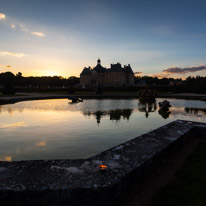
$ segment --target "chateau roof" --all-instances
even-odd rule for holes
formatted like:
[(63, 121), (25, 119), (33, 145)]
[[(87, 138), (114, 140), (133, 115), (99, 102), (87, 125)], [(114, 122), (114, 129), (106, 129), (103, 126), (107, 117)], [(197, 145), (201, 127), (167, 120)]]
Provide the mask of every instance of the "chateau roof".
[(130, 65), (124, 67), (126, 73), (134, 74), (130, 66)]
[(111, 64), (111, 68), (106, 71), (110, 72), (124, 72), (124, 70), (121, 65), (122, 64), (118, 63), (116, 64)]
[(81, 73), (80, 76), (83, 75), (89, 75), (91, 72), (90, 67), (86, 68), (86, 66)]
[(99, 73), (103, 73), (106, 72), (106, 68), (103, 67), (99, 64), (97, 64), (96, 67), (93, 68), (93, 71), (95, 71)]

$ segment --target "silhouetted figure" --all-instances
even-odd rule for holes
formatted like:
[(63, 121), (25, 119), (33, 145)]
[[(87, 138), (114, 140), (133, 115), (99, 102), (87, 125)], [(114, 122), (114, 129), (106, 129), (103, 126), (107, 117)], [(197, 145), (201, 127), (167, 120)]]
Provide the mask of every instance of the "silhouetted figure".
[(5, 85), (5, 86), (2, 92), (3, 95), (15, 95), (15, 91), (13, 87), (9, 84)]

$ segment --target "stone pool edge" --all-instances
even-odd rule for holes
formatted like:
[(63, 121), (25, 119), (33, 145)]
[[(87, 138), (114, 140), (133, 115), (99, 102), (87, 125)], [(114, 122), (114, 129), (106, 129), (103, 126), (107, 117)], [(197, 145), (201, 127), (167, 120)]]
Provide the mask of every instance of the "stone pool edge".
[[(21, 205), (76, 205), (114, 205), (116, 201), (138, 184), (141, 184), (145, 178), (149, 175), (161, 164), (163, 159), (179, 150), (183, 148), (185, 143), (201, 136), (206, 136), (206, 123), (201, 123), (181, 120), (177, 120), (173, 122), (119, 145), (87, 159), (71, 160), (36, 160), (12, 162), (0, 162), (0, 202), (6, 205), (9, 203), (14, 205), (17, 203)], [(99, 171), (98, 165), (103, 164), (108, 165), (108, 170), (104, 172)]]

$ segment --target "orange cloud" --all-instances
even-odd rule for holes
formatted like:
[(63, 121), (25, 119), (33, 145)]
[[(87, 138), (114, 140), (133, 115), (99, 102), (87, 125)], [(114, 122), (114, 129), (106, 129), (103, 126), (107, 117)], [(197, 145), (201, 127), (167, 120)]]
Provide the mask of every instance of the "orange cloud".
[(142, 72), (135, 72), (134, 75), (137, 76), (142, 76)]
[(0, 161), (6, 161), (10, 162), (12, 159), (12, 157), (10, 156), (4, 156), (6, 157), (1, 158), (3, 157), (0, 157)]
[(0, 20), (2, 20), (6, 18), (6, 15), (2, 13), (0, 13)]
[(38, 147), (44, 147), (48, 144), (47, 143), (46, 141), (39, 141), (41, 142), (37, 142), (36, 145)]
[(31, 32), (31, 34), (32, 34), (39, 37), (45, 37), (45, 34), (42, 32)]
[(160, 73), (156, 73), (158, 74), (153, 74), (149, 75), (152, 77), (163, 78), (169, 78), (170, 76), (170, 74)]
[(6, 55), (18, 57), (22, 57), (26, 55), (22, 53), (18, 53), (12, 52), (2, 51), (1, 53), (0, 51), (0, 55)]
[(13, 66), (9, 65), (4, 66), (7, 68), (11, 68)]

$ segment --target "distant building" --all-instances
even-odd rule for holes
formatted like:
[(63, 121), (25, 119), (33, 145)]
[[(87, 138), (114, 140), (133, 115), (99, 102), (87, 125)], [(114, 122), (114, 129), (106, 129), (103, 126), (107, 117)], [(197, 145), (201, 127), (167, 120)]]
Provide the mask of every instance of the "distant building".
[(134, 84), (134, 74), (130, 65), (122, 67), (120, 63), (115, 64), (111, 64), (111, 68), (106, 68), (101, 65), (101, 61), (99, 58), (97, 61), (97, 65), (92, 69), (91, 67), (85, 68), (87, 67), (84, 68), (80, 75), (80, 84), (84, 87), (88, 87), (107, 86), (112, 86), (116, 87), (121, 86), (130, 86)]

